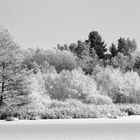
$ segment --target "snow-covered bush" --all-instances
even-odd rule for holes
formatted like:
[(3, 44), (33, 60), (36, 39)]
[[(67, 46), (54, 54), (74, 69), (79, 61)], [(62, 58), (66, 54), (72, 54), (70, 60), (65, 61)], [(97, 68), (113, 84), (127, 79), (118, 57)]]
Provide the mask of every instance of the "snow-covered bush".
[(100, 92), (100, 94), (104, 94), (107, 95), (112, 98), (115, 103), (138, 103), (140, 98), (140, 78), (137, 73), (132, 71), (130, 72), (124, 73), (119, 69), (115, 69), (111, 67), (108, 67), (104, 68), (100, 68), (98, 72), (94, 75), (93, 76), (96, 81), (97, 81), (98, 89)]
[(51, 65), (55, 67), (53, 68), (55, 68), (57, 72), (59, 72), (63, 70), (72, 70), (77, 67), (76, 57), (69, 51), (63, 51), (56, 49), (51, 49), (53, 50), (48, 50), (46, 54), (47, 62)]
[(53, 108), (49, 108), (44, 111), (46, 112), (41, 112), (40, 115), (41, 118), (44, 119), (62, 119), (83, 118), (116, 118), (122, 116), (126, 116), (127, 114), (124, 110), (124, 112), (119, 109), (119, 107), (117, 107), (114, 105), (92, 105), (80, 103), (76, 104), (76, 107), (75, 105), (67, 104), (67, 102), (66, 101), (67, 106), (63, 106)]
[(58, 108), (71, 107), (71, 106), (76, 107), (81, 106), (84, 104), (82, 102), (76, 99), (66, 99), (65, 101), (51, 100), (52, 101), (48, 102), (47, 107), (47, 109)]
[(70, 98), (75, 98), (80, 100), (84, 100), (89, 96), (91, 96), (95, 94), (98, 94), (96, 83), (90, 76), (85, 75), (83, 71), (80, 69), (76, 69), (72, 71), (68, 71), (64, 70), (60, 73), (58, 75), (58, 73), (54, 71), (55, 72), (50, 72), (46, 73), (45, 77), (45, 81), (46, 89), (52, 99), (64, 100)]
[(115, 106), (118, 107), (121, 111), (125, 112), (129, 115), (140, 115), (140, 105), (138, 104), (119, 104)]
[(111, 104), (113, 104), (112, 100), (109, 96), (97, 94), (94, 95), (90, 96), (89, 96), (83, 101), (86, 103), (88, 103), (98, 105)]
[(45, 88), (45, 82), (43, 76), (44, 75), (40, 72), (36, 73), (38, 74), (32, 74), (28, 76), (29, 85), (28, 88), (30, 89), (28, 89), (30, 93), (29, 94), (29, 98), (31, 105), (37, 109), (44, 109), (47, 104), (50, 100), (49, 96), (46, 91)]

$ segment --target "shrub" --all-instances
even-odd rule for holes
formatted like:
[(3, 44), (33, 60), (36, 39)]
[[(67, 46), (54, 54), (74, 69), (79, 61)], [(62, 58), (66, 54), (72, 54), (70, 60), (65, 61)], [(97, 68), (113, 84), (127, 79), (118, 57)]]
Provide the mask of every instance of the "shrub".
[(66, 107), (72, 106), (74, 107), (81, 106), (84, 104), (82, 102), (76, 99), (66, 99), (64, 103), (68, 106)]
[(119, 109), (124, 112), (128, 114), (129, 115), (140, 115), (140, 105), (136, 104), (120, 104), (115, 106), (118, 106)]
[(0, 119), (10, 120), (14, 117), (20, 119), (26, 119), (30, 120), (41, 119), (69, 119), (74, 118), (72, 119), (79, 118), (116, 118), (129, 115), (140, 115), (140, 105), (134, 104), (122, 104), (100, 105), (84, 104), (81, 102), (77, 100), (73, 99), (69, 99), (69, 100), (64, 101), (66, 102), (56, 101), (57, 100), (48, 103), (49, 105), (44, 109), (36, 110), (31, 104), (17, 108), (17, 107), (12, 109), (6, 108), (1, 109), (0, 112)]
[(0, 119), (3, 120), (7, 120), (8, 121), (9, 119), (9, 122), (11, 118), (12, 120), (12, 116), (15, 117), (19, 118), (17, 117), (21, 115), (19, 115), (19, 110), (16, 110), (18, 109), (11, 106), (3, 106), (1, 107), (0, 108)]
[(79, 106), (75, 107), (73, 106), (69, 106), (71, 107), (65, 107), (55, 108), (49, 109), (44, 112), (45, 113), (41, 115), (43, 119), (65, 119), (70, 118), (68, 119), (73, 118), (96, 118), (96, 116), (95, 112), (91, 110), (88, 106), (84, 106), (80, 107)]
[(40, 118), (39, 112), (43, 112), (44, 111), (44, 107), (43, 109), (41, 108), (42, 109), (35, 108), (37, 107), (33, 104), (27, 104), (29, 105), (22, 106), (17, 108), (17, 107), (12, 110), (12, 116), (21, 120), (25, 119), (30, 120), (35, 120)]
[(46, 89), (52, 99), (63, 100), (70, 98), (75, 98), (81, 100), (83, 100), (89, 95), (99, 94), (98, 93), (96, 85), (96, 82), (89, 76), (84, 75), (84, 72), (80, 69), (76, 69), (72, 71), (63, 71), (59, 74), (55, 72), (50, 72), (46, 73), (45, 77), (45, 81)]
[(6, 107), (2, 108), (0, 110), (0, 119), (2, 120), (7, 119), (7, 118), (12, 116), (12, 113), (10, 109)]
[(119, 108), (115, 105), (98, 105), (97, 107), (96, 105), (97, 114), (98, 118), (116, 118), (120, 117), (127, 116), (127, 113), (120, 110), (120, 108)]
[(109, 97), (105, 95), (101, 95), (97, 94), (99, 95), (95, 95), (87, 97), (84, 101), (86, 103), (88, 103), (98, 105), (111, 104), (113, 104), (112, 99)]
[(97, 105), (99, 106), (84, 104), (79, 105), (81, 106), (72, 106), (66, 107), (68, 106), (57, 108), (53, 108), (45, 110), (46, 111), (40, 114), (40, 115), (42, 119), (65, 119), (70, 118), (68, 119), (75, 118), (116, 118), (121, 116), (125, 116), (128, 114), (124, 112), (120, 110), (120, 109), (113, 105)]
[[(56, 101), (56, 100), (49, 103), (48, 107), (44, 110), (38, 110), (38, 111), (34, 113), (38, 117), (42, 119), (60, 119), (83, 118), (116, 118), (122, 116), (127, 115), (127, 112), (120, 110), (120, 108), (118, 106), (114, 105), (99, 105), (85, 104), (75, 99), (69, 99), (63, 102), (59, 101)], [(32, 114), (33, 113), (26, 113), (28, 114)], [(30, 111), (32, 112), (34, 111), (28, 110), (30, 112)], [(31, 116), (30, 116), (31, 118), (33, 117)], [(28, 117), (29, 119), (29, 116)]]
[(100, 92), (100, 94), (104, 94), (107, 95), (112, 98), (113, 102), (116, 103), (139, 103), (140, 101), (140, 78), (137, 73), (132, 71), (130, 72), (124, 73), (119, 70), (121, 69), (115, 69), (111, 67), (107, 67), (105, 68), (100, 68), (98, 72), (95, 73), (95, 75), (93, 75), (93, 78), (97, 81), (97, 85)]
[(65, 107), (67, 105), (65, 103), (57, 100), (51, 100), (47, 105), (48, 110), (49, 109), (56, 108)]

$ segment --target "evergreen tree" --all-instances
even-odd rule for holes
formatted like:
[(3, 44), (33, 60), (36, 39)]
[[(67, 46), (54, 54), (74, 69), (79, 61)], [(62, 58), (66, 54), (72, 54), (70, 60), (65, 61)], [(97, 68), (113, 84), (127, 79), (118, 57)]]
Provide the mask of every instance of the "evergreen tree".
[(122, 38), (122, 37), (118, 39), (118, 52), (123, 53), (125, 56), (128, 52), (128, 47), (127, 49), (125, 38)]
[(110, 49), (111, 57), (113, 57), (117, 55), (118, 51), (115, 44), (112, 43), (111, 47), (108, 49)]
[(24, 77), (21, 69), (21, 65), (20, 65), (22, 60), (22, 56), (20, 55), (20, 51), (16, 44), (15, 44), (11, 35), (8, 30), (2, 27), (0, 29), (0, 104), (1, 106), (4, 102), (16, 99), (18, 98), (18, 95), (23, 95), (23, 89)]
[(105, 56), (106, 51), (107, 51), (105, 42), (103, 40), (102, 42), (102, 37), (99, 35), (97, 31), (92, 31), (91, 33), (90, 31), (89, 37), (90, 47), (90, 51), (92, 54), (92, 49), (94, 49), (99, 58), (99, 59), (103, 59)]
[(140, 74), (140, 56), (136, 56), (135, 60), (134, 69), (134, 70), (138, 72), (139, 76)]

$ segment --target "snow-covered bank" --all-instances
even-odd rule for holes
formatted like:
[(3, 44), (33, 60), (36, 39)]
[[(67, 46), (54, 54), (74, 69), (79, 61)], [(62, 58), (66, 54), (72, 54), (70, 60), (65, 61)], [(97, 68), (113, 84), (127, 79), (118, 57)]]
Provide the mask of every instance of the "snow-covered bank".
[(140, 116), (134, 116), (130, 117), (126, 117), (117, 119), (80, 119), (72, 120), (74, 119), (68, 120), (37, 120), (33, 121), (27, 120), (16, 121), (12, 122), (0, 121), (0, 140), (122, 140), (126, 139), (129, 140), (133, 140), (140, 139)]
[(100, 118), (90, 119), (48, 119), (42, 120), (44, 119), (40, 120), (26, 120), (10, 121), (0, 120), (0, 125), (9, 125), (14, 124), (18, 125), (19, 123), (19, 125), (23, 124), (27, 125), (30, 124), (28, 125), (33, 124), (87, 124), (91, 123), (89, 124), (100, 123), (133, 123), (135, 122), (140, 123), (140, 115), (131, 115), (133, 116), (129, 116), (121, 117), (117, 119)]

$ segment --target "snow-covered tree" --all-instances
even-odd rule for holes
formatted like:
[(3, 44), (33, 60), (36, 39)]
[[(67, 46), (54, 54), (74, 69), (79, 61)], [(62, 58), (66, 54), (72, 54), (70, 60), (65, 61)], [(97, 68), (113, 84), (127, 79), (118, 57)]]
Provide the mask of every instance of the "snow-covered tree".
[(1, 105), (6, 101), (13, 100), (18, 98), (18, 95), (23, 95), (23, 87), (24, 77), (21, 68), (22, 56), (20, 55), (20, 51), (18, 46), (17, 45), (14, 41), (13, 38), (9, 32), (8, 29), (4, 28), (5, 27), (0, 27), (0, 105)]

